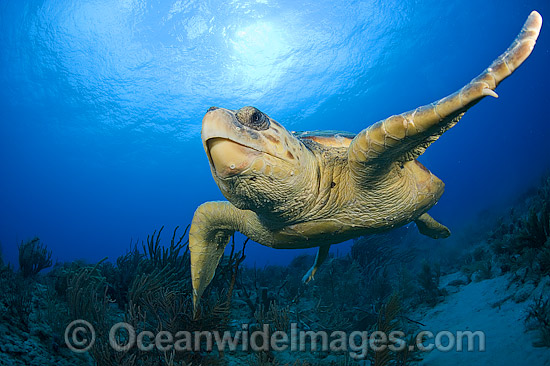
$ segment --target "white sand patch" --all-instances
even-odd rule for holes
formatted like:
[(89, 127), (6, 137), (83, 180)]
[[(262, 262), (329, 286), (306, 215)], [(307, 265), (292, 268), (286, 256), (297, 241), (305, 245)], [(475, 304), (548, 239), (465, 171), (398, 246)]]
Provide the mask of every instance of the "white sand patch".
[(424, 360), (419, 363), (423, 366), (445, 366), (462, 365), (504, 366), (509, 365), (550, 366), (550, 349), (533, 347), (533, 342), (537, 341), (537, 334), (531, 331), (526, 332), (525, 321), (527, 308), (533, 298), (518, 304), (512, 298), (497, 306), (493, 307), (495, 303), (508, 297), (516, 291), (516, 287), (508, 289), (509, 277), (501, 277), (470, 284), (461, 288), (461, 290), (446, 297), (445, 301), (427, 312), (422, 321), (426, 326), (421, 329), (430, 331), (435, 334), (440, 331), (451, 331), (454, 335), (458, 331), (481, 331), (485, 332), (486, 348), (484, 352), (480, 352), (478, 343), (474, 352), (468, 352), (465, 347), (463, 352), (456, 351), (456, 346), (452, 351), (442, 352), (435, 350), (425, 355)]

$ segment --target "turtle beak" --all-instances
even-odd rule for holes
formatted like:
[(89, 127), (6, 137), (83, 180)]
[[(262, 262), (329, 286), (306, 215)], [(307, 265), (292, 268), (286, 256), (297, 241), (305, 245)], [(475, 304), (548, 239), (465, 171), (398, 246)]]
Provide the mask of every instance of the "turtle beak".
[(252, 148), (245, 146), (226, 138), (218, 138), (220, 137), (208, 139), (205, 144), (206, 148), (206, 152), (209, 158), (212, 167), (215, 171), (217, 176), (221, 178), (228, 178), (238, 174), (247, 169), (260, 153), (260, 152)]

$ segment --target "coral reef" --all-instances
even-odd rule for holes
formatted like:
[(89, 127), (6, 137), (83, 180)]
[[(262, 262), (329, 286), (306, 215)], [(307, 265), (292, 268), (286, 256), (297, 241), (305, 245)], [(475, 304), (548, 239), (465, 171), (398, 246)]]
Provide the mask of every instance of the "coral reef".
[(531, 328), (537, 330), (539, 333), (539, 341), (534, 346), (541, 347), (550, 347), (550, 297), (541, 295), (534, 300), (532, 304), (528, 308), (528, 314), (526, 320), (528, 322), (532, 322)]
[[(94, 266), (74, 268), (67, 273), (67, 301), (72, 319), (85, 319), (93, 325), (97, 333), (97, 341), (89, 353), (98, 365), (172, 365), (203, 362), (205, 357), (201, 354), (193, 351), (176, 353), (174, 349), (164, 352), (154, 349), (149, 352), (143, 352), (136, 348), (132, 348), (125, 353), (118, 352), (111, 347), (107, 341), (110, 327), (118, 321), (123, 321), (131, 325), (135, 329), (157, 332), (164, 331), (175, 333), (180, 330), (193, 331), (215, 330), (222, 331), (226, 328), (229, 317), (232, 287), (230, 283), (226, 291), (211, 291), (203, 302), (198, 315), (194, 315), (192, 308), (187, 243), (183, 241), (188, 231), (186, 227), (183, 234), (178, 236), (176, 227), (173, 233), (170, 245), (165, 248), (160, 245), (162, 229), (148, 237), (141, 254), (136, 248), (118, 259), (116, 266), (102, 261)], [(234, 274), (232, 278), (234, 283), (241, 257), (232, 252), (227, 261), (227, 265), (221, 267), (219, 274), (229, 272)], [(122, 342), (128, 336), (120, 333), (118, 336)], [(116, 275), (124, 271), (129, 271), (123, 276)], [(116, 302), (116, 308), (110, 306), (112, 302)]]
[(14, 272), (11, 267), (4, 266), (0, 268), (0, 289), (1, 293), (0, 304), (2, 310), (0, 313), (7, 323), (20, 326), (24, 330), (29, 331), (29, 316), (32, 310), (32, 297), (36, 283), (30, 279), (24, 277), (19, 273)]
[[(247, 240), (238, 245), (234, 237), (201, 301), (201, 306), (195, 314), (192, 306), (188, 243), (188, 229), (175, 228), (167, 245), (162, 245), (164, 228), (154, 232), (142, 243), (131, 243), (129, 251), (112, 262), (105, 260), (92, 264), (79, 261), (56, 263), (48, 273), (40, 272), (51, 265), (51, 253), (37, 238), (19, 245), (20, 271), (0, 263), (0, 331), (5, 340), (0, 347), (0, 365), (46, 364), (151, 366), (248, 364), (253, 365), (347, 365), (404, 366), (419, 361), (421, 355), (408, 347), (422, 324), (414, 319), (438, 304), (450, 293), (465, 285), (504, 275), (510, 279), (509, 294), (495, 303), (495, 308), (509, 302), (525, 308), (527, 328), (536, 331), (540, 339), (536, 346), (550, 347), (550, 303), (546, 294), (550, 284), (550, 179), (545, 179), (540, 189), (525, 199), (525, 204), (512, 210), (485, 237), (476, 231), (475, 237), (462, 236), (463, 245), (454, 247), (452, 260), (439, 261), (437, 257), (426, 255), (431, 245), (406, 228), (355, 240), (348, 254), (330, 255), (311, 283), (304, 285), (301, 278), (315, 259), (308, 255), (297, 256), (288, 266), (243, 267)], [(107, 341), (112, 325), (122, 321), (129, 323), (137, 332), (219, 331), (239, 331), (242, 324), (248, 324), (248, 339), (240, 339), (238, 344), (255, 342), (251, 332), (267, 329), (268, 333), (289, 332), (291, 325), (302, 331), (324, 331), (328, 334), (345, 331), (388, 332), (398, 329), (406, 333), (399, 350), (371, 348), (362, 361), (354, 359), (345, 351), (310, 350), (296, 355), (289, 351), (275, 351), (270, 345), (256, 352), (222, 351), (210, 347), (204, 338), (199, 349), (142, 351), (132, 348), (124, 352), (115, 351)], [(70, 351), (64, 341), (65, 327), (76, 318), (91, 322), (97, 333), (96, 342), (87, 354), (77, 354)], [(115, 334), (118, 341), (124, 344), (129, 336), (124, 330)], [(375, 341), (374, 345), (388, 345), (383, 339)], [(312, 346), (313, 339), (308, 340), (305, 348)]]
[(418, 283), (420, 284), (421, 290), (419, 294), (423, 300), (430, 306), (435, 306), (439, 300), (444, 294), (439, 288), (439, 284), (441, 275), (441, 269), (438, 263), (432, 265), (425, 260), (422, 264), (422, 269), (418, 276)]
[(16, 272), (9, 266), (0, 265), (0, 334), (2, 338), (0, 345), (0, 365), (18, 366), (35, 365), (92, 365), (91, 360), (87, 355), (73, 353), (63, 345), (62, 336), (68, 317), (65, 307), (56, 306), (61, 302), (54, 290), (45, 284), (47, 279), (36, 276), (25, 277), (21, 271)]
[(550, 177), (546, 177), (535, 196), (528, 198), (527, 204), (528, 208), (525, 214), (516, 214), (513, 208), (508, 218), (501, 218), (501, 223), (492, 233), (489, 238), (492, 249), (502, 272), (515, 272), (522, 268), (528, 269), (524, 276), (537, 280), (546, 275), (550, 274)]
[(467, 275), (469, 281), (480, 281), (491, 278), (496, 275), (508, 274), (510, 279), (508, 287), (512, 292), (509, 296), (494, 304), (499, 307), (505, 302), (512, 299), (515, 303), (522, 303), (532, 298), (531, 304), (526, 308), (528, 328), (535, 330), (540, 334), (540, 340), (536, 345), (550, 347), (550, 303), (547, 297), (534, 297), (537, 292), (541, 293), (540, 288), (546, 288), (550, 277), (550, 176), (546, 176), (542, 180), (539, 188), (525, 197), (524, 203), (512, 208), (507, 216), (501, 217), (495, 228), (488, 233), (485, 241), (464, 256), (463, 261), (462, 272)]
[[(229, 318), (233, 289), (240, 266), (245, 257), (244, 250), (236, 251), (234, 240), (232, 253), (224, 260), (225, 265), (220, 267), (215, 280), (204, 300), (198, 314), (193, 314), (192, 308), (189, 266), (189, 255), (186, 238), (188, 228), (181, 234), (175, 229), (169, 246), (165, 247), (161, 245), (162, 228), (148, 237), (140, 252), (135, 244), (132, 249), (113, 263), (103, 260), (94, 265), (78, 261), (57, 265), (47, 274), (40, 277), (39, 272), (51, 264), (51, 252), (36, 239), (20, 244), (20, 256), (21, 270), (15, 273), (10, 267), (0, 266), (0, 306), (4, 323), (22, 330), (22, 336), (55, 348), (68, 357), (70, 364), (123, 365), (166, 365), (213, 364), (211, 352), (163, 352), (159, 351), (143, 352), (135, 348), (122, 353), (114, 350), (108, 342), (110, 329), (116, 322), (125, 321), (139, 331), (147, 330), (156, 332), (185, 330), (193, 331), (226, 329)], [(77, 319), (87, 320), (94, 327), (96, 334), (94, 346), (89, 350), (88, 356), (80, 356), (71, 352), (63, 342), (65, 329), (70, 322)], [(18, 349), (5, 346), (0, 351), (9, 356), (20, 357), (23, 364), (27, 364)], [(116, 334), (121, 341), (125, 341), (126, 334)], [(51, 364), (57, 362), (45, 362), (41, 364)]]

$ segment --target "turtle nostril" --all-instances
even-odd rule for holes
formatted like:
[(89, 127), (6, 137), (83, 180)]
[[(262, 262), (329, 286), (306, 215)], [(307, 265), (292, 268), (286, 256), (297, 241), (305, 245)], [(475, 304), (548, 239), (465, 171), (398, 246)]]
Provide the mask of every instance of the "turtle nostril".
[(207, 113), (218, 109), (220, 108), (213, 106), (211, 107), (207, 110)]

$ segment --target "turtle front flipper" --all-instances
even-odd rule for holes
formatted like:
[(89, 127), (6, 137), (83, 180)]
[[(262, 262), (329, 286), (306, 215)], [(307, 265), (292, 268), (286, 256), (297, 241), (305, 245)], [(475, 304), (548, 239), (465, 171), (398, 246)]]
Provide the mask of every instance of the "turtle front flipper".
[(415, 220), (415, 221), (420, 233), (434, 239), (438, 239), (445, 238), (449, 237), (451, 233), (449, 229), (445, 226), (433, 219), (429, 214), (425, 213)]
[(217, 267), (231, 236), (243, 227), (246, 214), (244, 211), (238, 209), (229, 202), (206, 202), (198, 207), (194, 215), (190, 229), (189, 236), (189, 243), (194, 311), (196, 312), (201, 296), (206, 288), (213, 278)]
[(467, 110), (486, 96), (498, 97), (494, 90), (498, 84), (519, 67), (531, 53), (538, 37), (542, 23), (542, 17), (534, 10), (528, 18), (520, 33), (510, 47), (499, 57), (481, 74), (457, 92), (436, 102), (399, 115), (389, 117), (370, 126), (357, 135), (352, 141), (348, 150), (348, 155), (350, 166), (355, 174), (360, 177), (372, 177), (375, 172), (382, 173), (393, 163), (402, 163), (415, 159), (422, 154), (431, 143), (438, 139), (440, 135), (456, 124)]
[(216, 269), (223, 255), (224, 250), (236, 230), (253, 240), (269, 246), (272, 240), (272, 232), (264, 226), (255, 213), (251, 211), (239, 209), (226, 200), (217, 202), (207, 202), (199, 206), (194, 214), (189, 233), (189, 243), (194, 312), (197, 312), (200, 299), (203, 293), (214, 277)]
[(197, 310), (199, 301), (202, 294), (207, 286), (213, 278), (218, 264), (222, 257), (230, 238), (238, 228), (237, 223), (238, 217), (235, 207), (228, 202), (207, 202), (198, 207), (194, 215), (190, 229), (189, 236), (189, 243), (194, 310)]
[(309, 282), (314, 279), (314, 277), (317, 271), (323, 262), (324, 262), (328, 255), (330, 247), (330, 245), (323, 245), (325, 246), (320, 246), (317, 253), (314, 264), (307, 273), (303, 276), (302, 281), (302, 282), (307, 284)]

